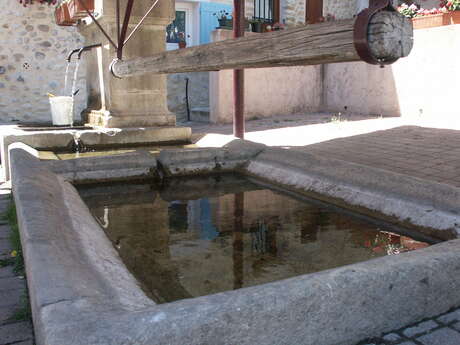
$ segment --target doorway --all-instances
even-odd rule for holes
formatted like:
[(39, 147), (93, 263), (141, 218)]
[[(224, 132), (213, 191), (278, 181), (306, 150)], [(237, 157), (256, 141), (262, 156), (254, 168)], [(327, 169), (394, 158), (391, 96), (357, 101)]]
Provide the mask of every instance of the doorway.
[(185, 40), (188, 47), (199, 44), (199, 33), (197, 29), (198, 23), (196, 4), (184, 2), (176, 2), (175, 11), (176, 9), (176, 18), (166, 29), (166, 46), (167, 50), (171, 50), (178, 49), (178, 43), (182, 36)]

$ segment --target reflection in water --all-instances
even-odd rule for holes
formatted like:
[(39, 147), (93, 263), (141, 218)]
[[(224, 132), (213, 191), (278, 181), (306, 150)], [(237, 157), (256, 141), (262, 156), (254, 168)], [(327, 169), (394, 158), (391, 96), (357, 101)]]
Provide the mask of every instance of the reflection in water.
[(150, 185), (123, 185), (81, 189), (80, 193), (96, 218), (101, 224), (125, 263), (147, 293), (157, 302), (167, 302), (255, 285), (354, 263), (385, 255), (391, 255), (428, 246), (428, 244), (386, 231), (363, 221), (259, 187), (237, 176), (224, 177), (218, 179), (210, 177), (197, 180), (173, 181), (167, 189), (157, 191)]

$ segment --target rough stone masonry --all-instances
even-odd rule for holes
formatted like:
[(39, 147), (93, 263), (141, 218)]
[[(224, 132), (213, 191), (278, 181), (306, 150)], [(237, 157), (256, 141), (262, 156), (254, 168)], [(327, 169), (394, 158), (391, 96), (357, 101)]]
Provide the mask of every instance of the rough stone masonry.
[[(17, 0), (2, 0), (0, 6), (0, 122), (24, 121), (29, 122), (51, 122), (51, 115), (47, 92), (62, 96), (64, 85), (64, 75), (66, 64), (66, 57), (69, 51), (80, 47), (84, 44), (81, 36), (71, 27), (58, 27), (54, 21), (54, 6), (41, 5), (37, 2), (24, 8)], [(79, 119), (80, 113), (86, 106), (86, 87), (84, 75), (86, 70), (83, 59), (80, 69), (77, 86), (80, 90), (76, 98), (75, 118)], [(71, 73), (73, 74), (74, 63), (72, 64)]]

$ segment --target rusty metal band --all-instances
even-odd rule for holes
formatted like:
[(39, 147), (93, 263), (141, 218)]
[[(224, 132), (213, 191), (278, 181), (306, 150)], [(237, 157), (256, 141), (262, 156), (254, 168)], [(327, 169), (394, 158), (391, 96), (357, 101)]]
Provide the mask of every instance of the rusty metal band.
[(126, 7), (125, 14), (119, 37), (119, 44), (117, 50), (117, 58), (121, 60), (122, 59), (124, 44), (127, 32), (130, 19), (133, 6), (134, 2), (134, 0), (128, 0)]
[(396, 11), (392, 5), (391, 0), (370, 0), (369, 8), (365, 9), (358, 14), (354, 26), (354, 45), (358, 55), (359, 55), (362, 60), (370, 64), (379, 65), (384, 65), (394, 63), (397, 59), (379, 59), (373, 55), (370, 49), (368, 39), (368, 30), (371, 19), (377, 13), (384, 10), (389, 11)]

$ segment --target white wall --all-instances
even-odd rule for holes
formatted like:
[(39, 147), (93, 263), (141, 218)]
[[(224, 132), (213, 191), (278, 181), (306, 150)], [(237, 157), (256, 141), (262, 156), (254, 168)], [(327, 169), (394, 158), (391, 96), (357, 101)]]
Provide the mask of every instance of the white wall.
[(458, 98), (460, 87), (460, 70), (457, 65), (460, 58), (460, 25), (450, 25), (434, 28), (414, 30), (414, 48), (408, 57), (401, 59), (394, 64), (383, 69), (360, 62), (326, 65), (324, 82), (326, 111), (344, 111), (344, 106), (347, 106), (348, 111), (366, 114), (413, 116), (422, 114), (428, 116), (460, 115), (460, 109), (458, 105)]
[[(296, 66), (294, 67), (287, 67), (252, 69), (245, 69), (245, 115), (246, 119), (303, 113), (318, 111), (321, 103), (321, 66)], [(233, 73), (231, 69), (218, 72), (210, 72), (210, 121), (214, 123), (231, 123), (233, 116)], [(230, 38), (232, 33), (228, 30), (217, 30), (212, 33), (212, 41), (224, 40)]]

